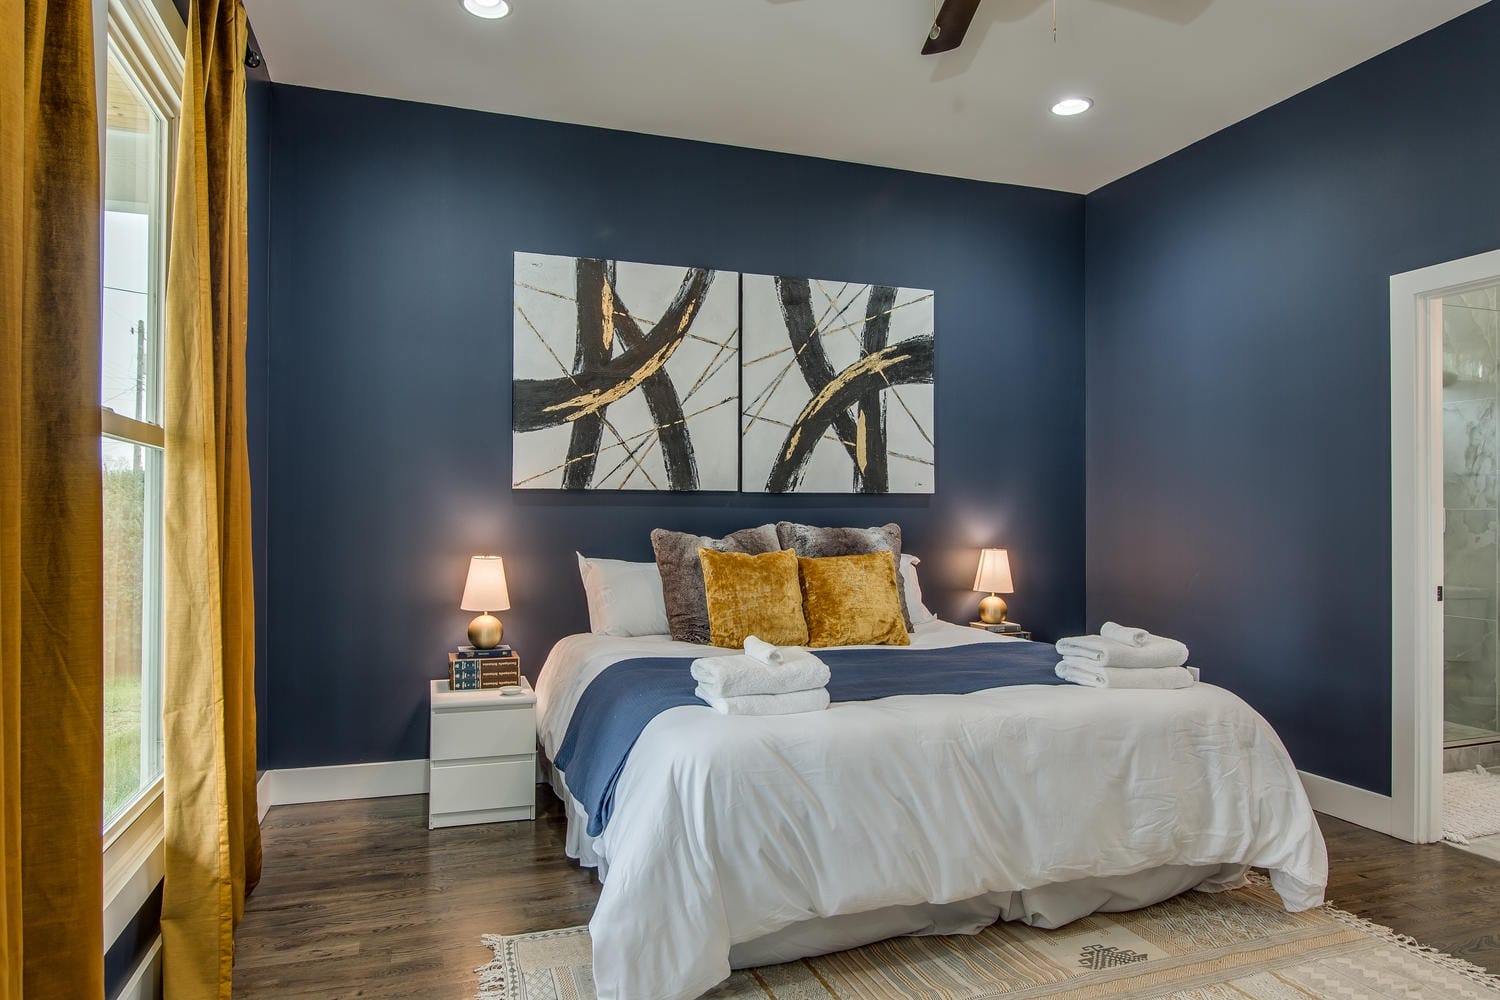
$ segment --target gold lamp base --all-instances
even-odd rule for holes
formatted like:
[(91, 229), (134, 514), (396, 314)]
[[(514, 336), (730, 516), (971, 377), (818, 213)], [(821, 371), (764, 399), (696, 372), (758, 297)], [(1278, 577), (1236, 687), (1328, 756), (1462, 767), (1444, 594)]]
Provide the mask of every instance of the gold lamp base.
[(493, 615), (486, 612), (474, 618), (468, 626), (467, 634), (471, 644), (477, 649), (490, 649), (500, 644), (503, 637), (503, 626), (500, 620)]
[(1008, 605), (1004, 599), (994, 594), (990, 595), (982, 599), (979, 605), (979, 616), (981, 621), (987, 624), (1003, 624), (1006, 620)]

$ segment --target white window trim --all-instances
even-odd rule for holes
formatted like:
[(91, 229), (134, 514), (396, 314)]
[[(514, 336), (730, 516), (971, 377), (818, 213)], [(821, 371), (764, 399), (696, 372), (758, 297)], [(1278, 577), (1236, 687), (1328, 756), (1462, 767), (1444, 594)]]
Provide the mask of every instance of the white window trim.
[(123, 442), (144, 444), (159, 449), (164, 449), (165, 433), (162, 426), (137, 420), (117, 413), (111, 409), (105, 407), (101, 413), (102, 434)]
[(146, 97), (170, 118), (175, 118), (185, 71), (185, 50), (186, 28), (170, 0), (108, 0), (106, 38), (112, 36), (125, 42), (117, 47), (117, 52), (136, 74), (147, 89)]
[(159, 777), (111, 826), (104, 839), (104, 928), (106, 949), (112, 944), (148, 899), (164, 875), (164, 814), (163, 781)]
[[(101, 95), (104, 88), (104, 54), (110, 46), (147, 90), (146, 96), (170, 120), (169, 146), (176, 148), (177, 107), (185, 70), (186, 29), (171, 0), (98, 0), (96, 7), (96, 46)], [(142, 791), (103, 832), (104, 944), (110, 947), (150, 897), (164, 876), (164, 807), (162, 778)], [(107, 411), (103, 413), (104, 434), (162, 447), (165, 438), (161, 428)], [(104, 135), (106, 102), (99, 100), (100, 134)]]

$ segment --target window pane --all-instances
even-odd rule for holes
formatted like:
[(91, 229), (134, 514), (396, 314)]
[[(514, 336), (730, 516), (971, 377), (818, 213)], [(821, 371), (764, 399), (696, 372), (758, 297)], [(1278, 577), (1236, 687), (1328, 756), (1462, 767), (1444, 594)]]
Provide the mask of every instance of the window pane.
[(149, 103), (127, 67), (111, 47), (108, 58), (105, 170), (106, 208), (104, 224), (103, 365), (101, 404), (124, 416), (154, 423), (159, 422), (158, 371), (163, 249), (167, 122)]
[(102, 442), (104, 502), (105, 826), (162, 773), (160, 685), (160, 593), (161, 451), (105, 437)]

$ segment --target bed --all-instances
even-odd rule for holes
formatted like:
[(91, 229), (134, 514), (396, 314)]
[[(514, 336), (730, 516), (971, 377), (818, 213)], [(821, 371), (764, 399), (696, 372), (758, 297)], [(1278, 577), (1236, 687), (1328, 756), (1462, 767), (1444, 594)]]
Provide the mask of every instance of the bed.
[[(570, 792), (566, 769), (551, 767), (551, 782), (568, 811), (567, 854), (597, 871), (604, 887), (590, 927), (599, 1000), (697, 997), (737, 969), (834, 951), (902, 934), (972, 933), (1002, 918), (1052, 928), (1097, 911), (1135, 909), (1192, 889), (1215, 891), (1242, 885), (1247, 866), (1264, 867), (1289, 911), (1321, 905), (1328, 870), (1323, 839), (1294, 767), (1272, 728), (1238, 697), (1209, 683), (1175, 691), (1122, 691), (1026, 682), (963, 693), (911, 694), (836, 703), (825, 712), (758, 718), (720, 716), (700, 703), (671, 706), (646, 722), (611, 778), (608, 813)], [(622, 638), (589, 634), (566, 637), (551, 652), (537, 680), (539, 736), (549, 762), (565, 748), (576, 762), (592, 737), (580, 726), (591, 690), (643, 663), (682, 665), (712, 648), (654, 636)], [(979, 645), (1022, 641), (937, 621), (917, 626), (910, 645), (869, 651), (896, 664), (996, 654)]]

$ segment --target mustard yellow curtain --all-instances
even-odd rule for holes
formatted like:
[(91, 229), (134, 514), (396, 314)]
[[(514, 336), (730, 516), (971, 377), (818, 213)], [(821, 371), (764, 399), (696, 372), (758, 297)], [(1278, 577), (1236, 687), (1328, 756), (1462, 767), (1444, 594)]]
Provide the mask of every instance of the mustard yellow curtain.
[(247, 183), (244, 57), (247, 28), (240, 0), (192, 0), (188, 11), (186, 69), (179, 134), (167, 298), (165, 405), (167, 440), (164, 471), (165, 533), (164, 600), (167, 614), (164, 706), (166, 858), (162, 923), (165, 988), (169, 1000), (230, 997), (234, 928), (243, 914), (244, 898), (260, 877), (260, 846), (255, 797), (254, 623), (249, 477), (245, 408), (247, 276)]
[(0, 0), (0, 856), (0, 1000), (72, 1000), (102, 996), (103, 657), (102, 652), (102, 489), (100, 459), (100, 181), (91, 0)]
[(21, 0), (0, 0), (0, 380), (0, 562), (0, 1000), (20, 1000), (22, 945), (20, 731), (20, 499), (23, 492), (18, 473), (21, 453), (20, 406), (25, 240), (23, 188), (25, 175), (25, 18)]

